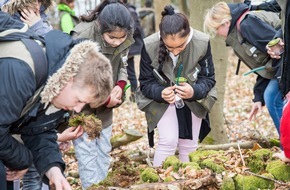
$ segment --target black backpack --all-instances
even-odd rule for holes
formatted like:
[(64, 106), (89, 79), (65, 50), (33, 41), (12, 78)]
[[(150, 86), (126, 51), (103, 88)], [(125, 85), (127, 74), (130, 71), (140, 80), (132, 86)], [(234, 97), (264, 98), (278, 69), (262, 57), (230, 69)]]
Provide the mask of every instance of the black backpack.
[[(34, 39), (31, 37), (24, 37), (23, 33), (27, 31), (28, 26), (24, 24), (24, 27), (20, 29), (7, 30), (0, 33), (0, 58), (10, 57), (20, 59), (25, 61), (31, 68), (34, 72), (37, 86), (37, 89), (34, 95), (27, 101), (25, 106), (22, 111), (20, 118), (22, 118), (35, 104), (40, 98), (40, 93), (42, 90), (46, 81), (48, 74), (48, 63), (45, 52), (43, 46), (43, 40), (41, 43), (38, 39)], [(25, 51), (27, 54), (27, 49), (30, 54), (31, 58), (30, 59), (25, 55)]]

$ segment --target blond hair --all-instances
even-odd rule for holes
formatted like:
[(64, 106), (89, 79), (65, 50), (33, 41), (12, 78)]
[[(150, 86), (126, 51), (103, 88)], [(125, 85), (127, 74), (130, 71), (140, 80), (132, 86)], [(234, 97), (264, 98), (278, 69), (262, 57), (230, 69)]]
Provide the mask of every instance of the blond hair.
[(73, 47), (61, 68), (49, 78), (46, 85), (41, 93), (41, 102), (45, 104), (45, 107), (56, 97), (70, 80), (74, 77), (74, 86), (80, 89), (89, 88), (91, 89), (91, 97), (94, 97), (95, 101), (90, 103), (90, 107), (97, 107), (106, 100), (110, 93), (112, 89), (113, 85), (112, 72), (112, 68), (110, 62), (103, 54), (99, 52), (99, 48), (98, 44), (89, 40), (84, 40), (86, 41), (81, 42)]
[(219, 27), (228, 21), (229, 21), (232, 19), (230, 11), (230, 9), (227, 4), (226, 2), (219, 2), (210, 9), (207, 10), (204, 20), (204, 24), (203, 26), (204, 32), (208, 34), (212, 37), (215, 37), (218, 27)]
[[(37, 0), (11, 0), (9, 1), (1, 7), (2, 11), (3, 11), (11, 15), (13, 15), (18, 11), (23, 10), (21, 9), (33, 8), (34, 4), (35, 3), (39, 1)], [(44, 9), (52, 8), (56, 5), (54, 1), (52, 0), (41, 0), (42, 5), (46, 8)]]

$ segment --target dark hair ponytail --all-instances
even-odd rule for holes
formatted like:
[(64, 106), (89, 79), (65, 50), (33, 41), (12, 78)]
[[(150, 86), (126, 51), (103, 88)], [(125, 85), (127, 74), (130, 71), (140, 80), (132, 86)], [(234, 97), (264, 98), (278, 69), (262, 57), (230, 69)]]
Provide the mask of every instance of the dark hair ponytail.
[(181, 13), (175, 13), (174, 9), (171, 5), (167, 5), (161, 13), (162, 17), (161, 21), (159, 25), (160, 35), (159, 56), (158, 61), (160, 65), (160, 69), (161, 68), (166, 56), (168, 53), (166, 49), (165, 45), (162, 39), (166, 37), (168, 35), (173, 35), (177, 34), (181, 37), (183, 37), (187, 36), (190, 32), (190, 27), (189, 22), (185, 15)]
[(100, 26), (100, 30), (102, 34), (106, 32), (111, 32), (115, 30), (117, 26), (118, 27), (126, 31), (127, 35), (133, 32), (134, 22), (129, 11), (126, 7), (121, 1), (117, 0), (104, 0), (88, 15), (84, 15), (80, 16), (81, 21), (90, 22), (96, 19), (98, 19)]

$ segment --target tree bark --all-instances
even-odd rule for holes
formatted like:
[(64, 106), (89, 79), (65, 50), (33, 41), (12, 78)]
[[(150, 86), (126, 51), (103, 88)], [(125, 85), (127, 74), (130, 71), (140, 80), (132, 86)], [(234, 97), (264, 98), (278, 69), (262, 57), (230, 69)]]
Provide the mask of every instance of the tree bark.
[(131, 129), (132, 130), (125, 130), (123, 134), (117, 135), (111, 138), (110, 143), (111, 141), (112, 149), (125, 145), (126, 145), (141, 138), (142, 137), (144, 136), (139, 132), (139, 131)]
[[(211, 47), (215, 69), (216, 82), (217, 96), (218, 99), (212, 109), (210, 113), (211, 132), (208, 137), (212, 139), (214, 144), (218, 144), (227, 143), (228, 139), (224, 123), (223, 110), (225, 87), (226, 73), (227, 69), (228, 57), (228, 48), (226, 48), (224, 40), (219, 39), (211, 39)], [(219, 2), (219, 0), (193, 0), (195, 1), (189, 0), (190, 14), (190, 22), (192, 27), (198, 30), (203, 31), (203, 25), (204, 17), (206, 10), (213, 6), (215, 4)]]
[(165, 6), (171, 4), (171, 0), (154, 0), (154, 4), (155, 16), (155, 26), (156, 32), (159, 31), (159, 24), (161, 20), (161, 13), (164, 9)]

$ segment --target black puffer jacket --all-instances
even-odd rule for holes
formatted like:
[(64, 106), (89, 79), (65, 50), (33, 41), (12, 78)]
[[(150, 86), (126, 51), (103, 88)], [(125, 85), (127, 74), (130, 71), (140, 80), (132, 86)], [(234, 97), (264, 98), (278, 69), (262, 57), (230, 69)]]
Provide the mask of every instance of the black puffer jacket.
[[(0, 158), (6, 167), (16, 170), (21, 170), (29, 167), (33, 162), (42, 177), (46, 171), (53, 166), (60, 167), (63, 171), (65, 166), (56, 141), (57, 137), (54, 129), (63, 121), (65, 111), (60, 111), (47, 115), (45, 113), (44, 106), (39, 102), (34, 105), (33, 111), (28, 112), (24, 118), (19, 121), (20, 114), (28, 99), (35, 93), (36, 85), (35, 76), (27, 63), (19, 59), (13, 58), (0, 58), (0, 79), (1, 83), (0, 88), (0, 141)], [(51, 31), (45, 36), (46, 46), (46, 54), (49, 66), (48, 70), (50, 75), (60, 68), (64, 62), (65, 56), (73, 43), (69, 35), (64, 34), (59, 31)], [(23, 28), (24, 24), (13, 19), (7, 14), (0, 11), (0, 33), (7, 32), (12, 29), (19, 29)], [(17, 33), (12, 33), (4, 37), (0, 37), (0, 42), (6, 40), (16, 40), (20, 37), (23, 38), (35, 38), (44, 41), (36, 36), (29, 28), (27, 32)], [(22, 144), (13, 138), (11, 133), (15, 132), (20, 134), (24, 144)]]

